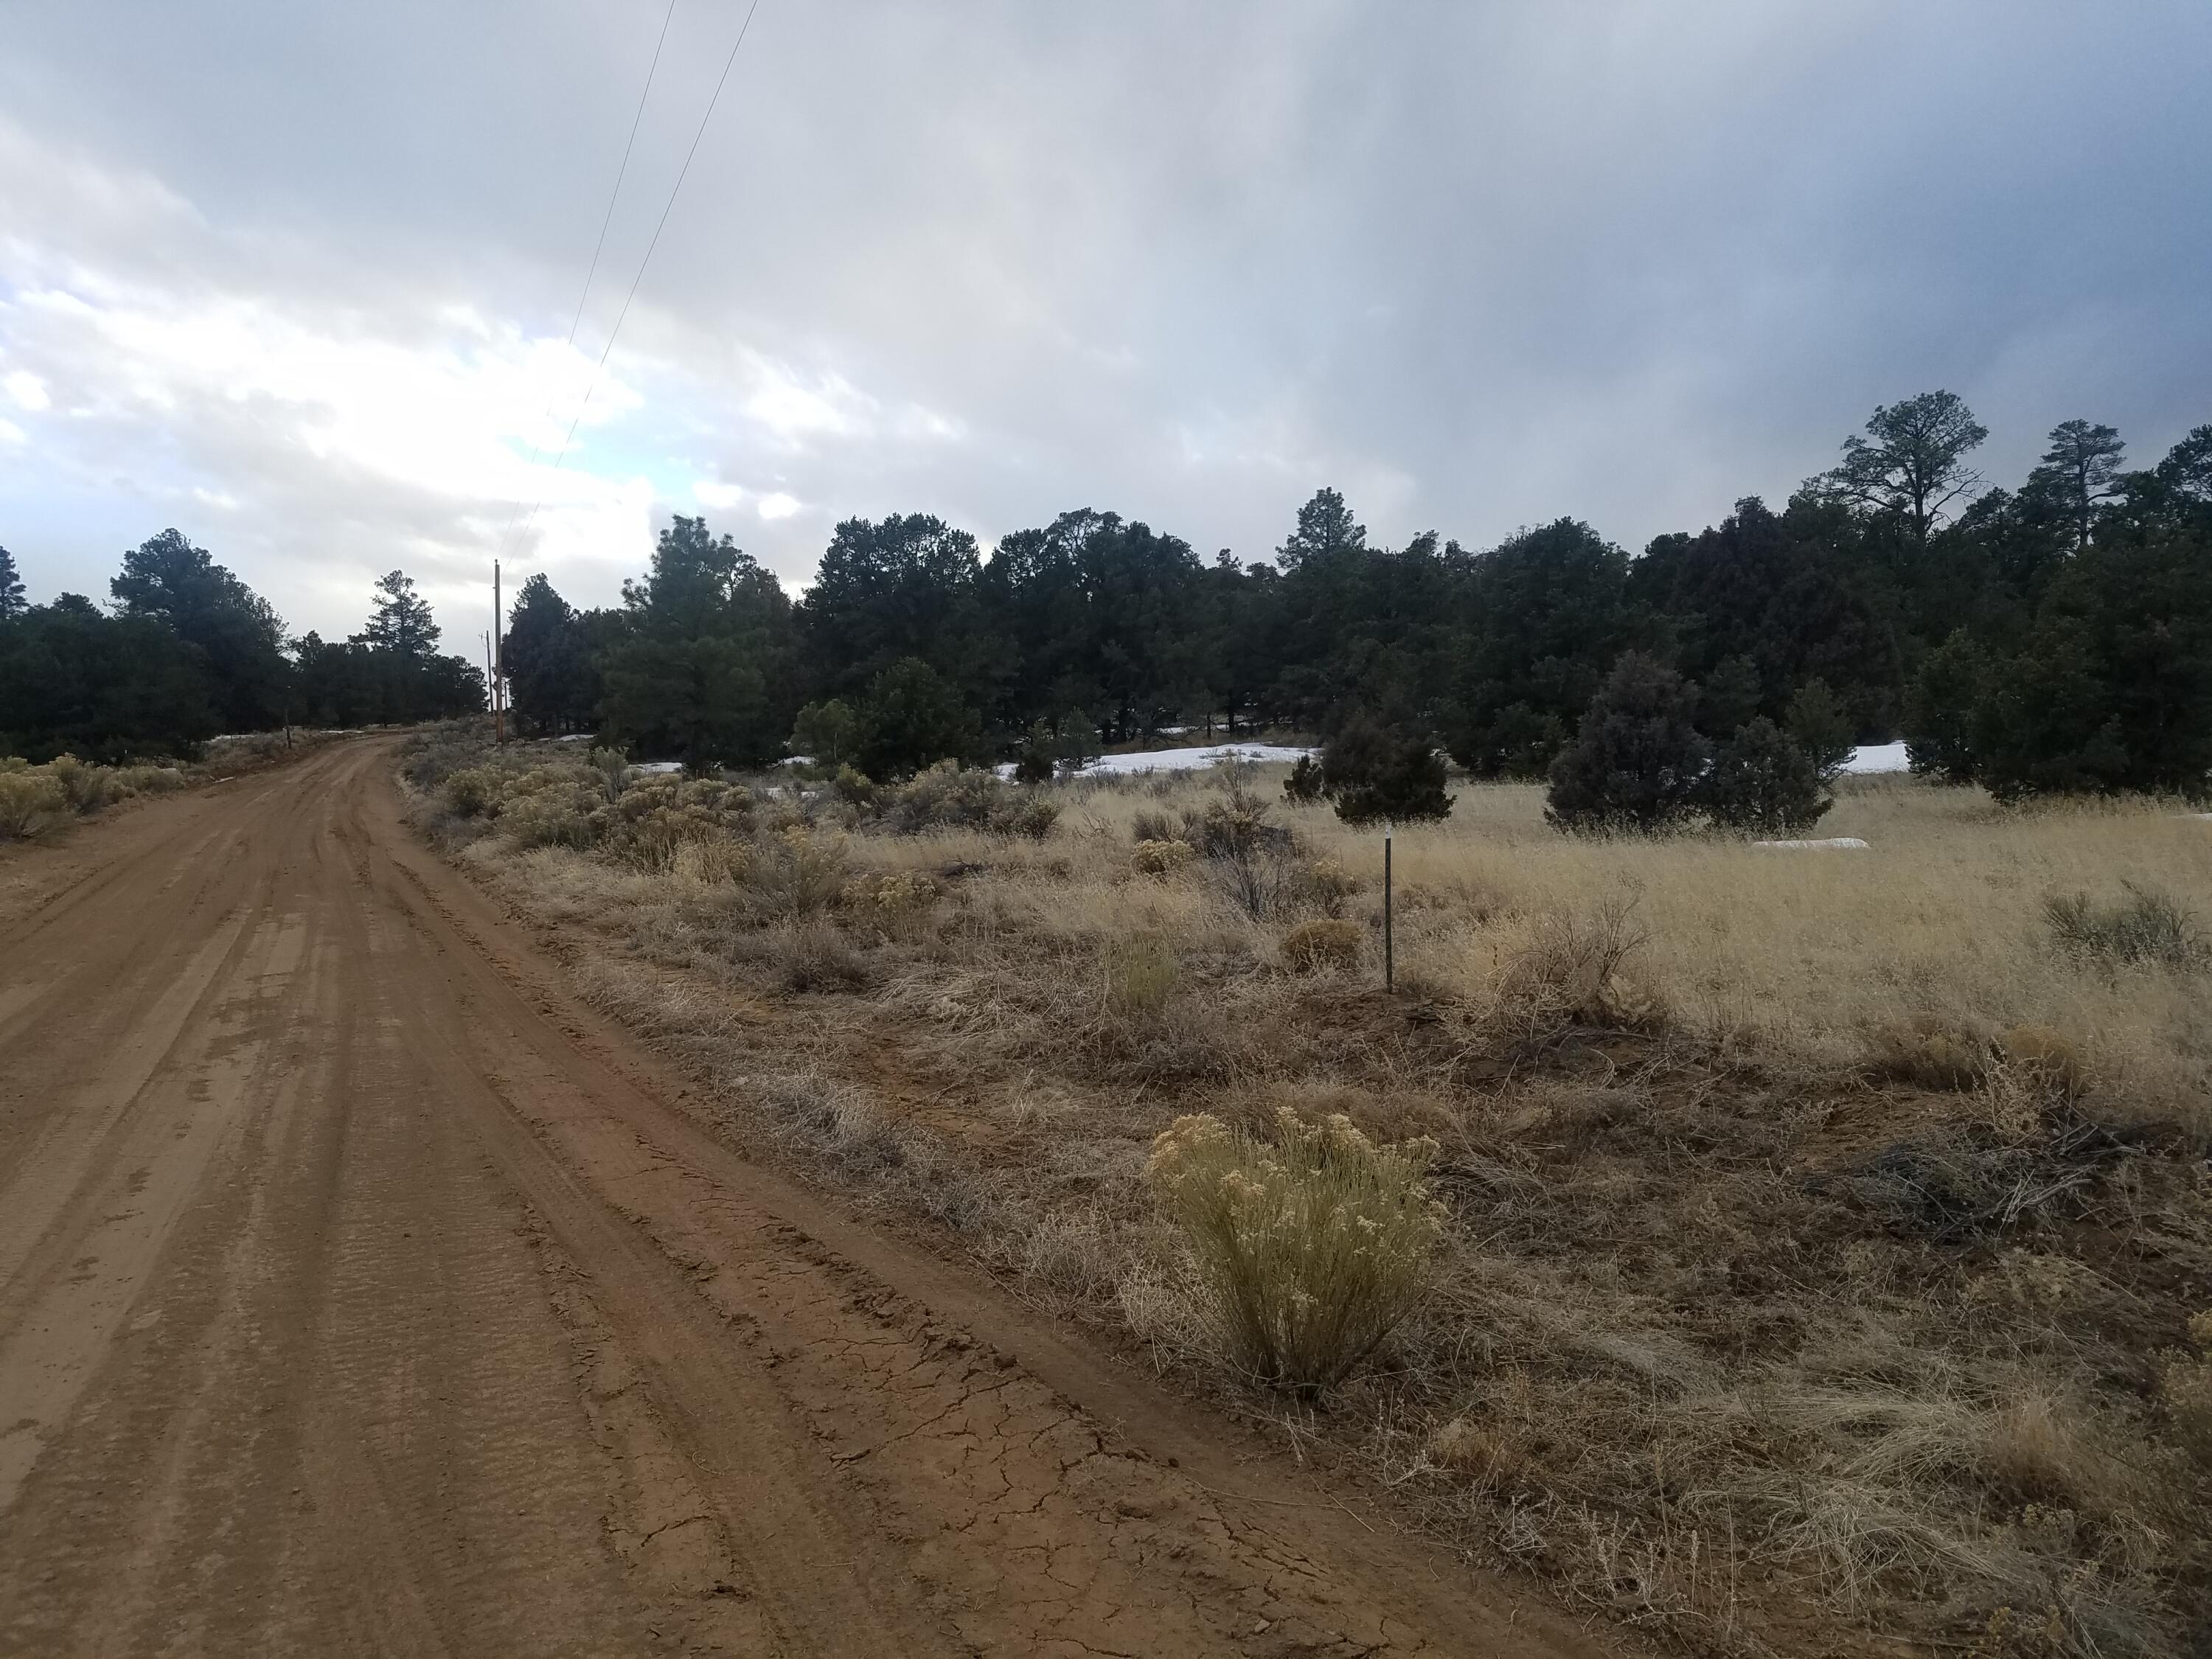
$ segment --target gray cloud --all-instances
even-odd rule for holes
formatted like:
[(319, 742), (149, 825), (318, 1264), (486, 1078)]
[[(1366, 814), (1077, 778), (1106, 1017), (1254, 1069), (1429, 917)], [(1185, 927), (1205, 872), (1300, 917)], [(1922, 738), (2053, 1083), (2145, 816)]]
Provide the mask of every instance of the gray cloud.
[(512, 556), (586, 603), (609, 601), (667, 510), (702, 511), (798, 583), (838, 516), (929, 509), (991, 537), (1076, 505), (1116, 508), (1212, 547), (1264, 556), (1313, 487), (1336, 483), (1386, 539), (1432, 526), (1473, 544), (1568, 512), (1628, 544), (1711, 520), (1741, 493), (1786, 494), (1879, 402), (1940, 384), (1965, 394), (1994, 430), (1986, 470), (2015, 477), (2056, 422), (2078, 414), (2120, 425), (2144, 460), (2211, 412), (2212, 120), (2197, 82), (2212, 51), (2212, 13), (2194, 0), (2092, 9), (2051, 0), (1780, 8), (1756, 0), (1680, 4), (937, 6), (766, 1), (562, 477), (525, 466), (534, 445), (556, 446), (743, 11), (729, 0), (682, 0), (579, 349), (558, 352), (661, 14), (659, 0), (313, 8), (239, 3), (17, 5), (0, 32), (0, 531), (38, 592), (102, 589), (121, 546), (178, 521), (270, 594), (297, 627), (356, 626), (370, 574), (398, 562), (420, 575), (464, 644), (483, 565), (543, 489), (548, 502)]

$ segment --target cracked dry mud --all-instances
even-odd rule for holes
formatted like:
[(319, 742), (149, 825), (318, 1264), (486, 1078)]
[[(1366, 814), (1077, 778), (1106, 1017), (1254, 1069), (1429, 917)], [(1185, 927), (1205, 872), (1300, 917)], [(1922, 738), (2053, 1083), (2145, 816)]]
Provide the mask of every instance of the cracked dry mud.
[(411, 842), (398, 817), (389, 740), (343, 744), (282, 771), (143, 805), (0, 866), (0, 1654), (1555, 1655), (1597, 1651), (1592, 1639), (1437, 1552), (1367, 1522), (1287, 1467), (1235, 1454), (1221, 1425), (1101, 1361), (964, 1273), (878, 1235), (752, 1164), (684, 1114), (653, 1060), (565, 996), (557, 968), (480, 894)]

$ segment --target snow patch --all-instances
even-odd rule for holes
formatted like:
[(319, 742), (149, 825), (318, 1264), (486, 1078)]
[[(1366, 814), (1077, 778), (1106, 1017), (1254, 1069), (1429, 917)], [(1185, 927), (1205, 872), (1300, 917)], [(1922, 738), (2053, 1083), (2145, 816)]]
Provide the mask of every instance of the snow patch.
[(1910, 770), (1906, 745), (1902, 740), (1887, 744), (1861, 746), (1854, 750), (1842, 769), (1847, 774), (1863, 775), (1899, 773)]
[(1086, 764), (1078, 775), (1133, 775), (1155, 771), (1181, 771), (1206, 769), (1227, 760), (1255, 763), (1290, 763), (1318, 751), (1303, 746), (1257, 744), (1223, 744), (1102, 756)]
[(1752, 844), (1757, 848), (1785, 850), (1833, 849), (1838, 850), (1869, 850), (1869, 843), (1863, 839), (1856, 837), (1835, 837), (1832, 838), (1758, 841)]

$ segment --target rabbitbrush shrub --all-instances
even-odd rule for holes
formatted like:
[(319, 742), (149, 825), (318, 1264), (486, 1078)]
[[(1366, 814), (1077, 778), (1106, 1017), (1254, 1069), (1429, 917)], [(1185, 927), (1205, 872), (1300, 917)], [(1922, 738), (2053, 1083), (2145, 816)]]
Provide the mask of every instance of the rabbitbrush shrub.
[(1164, 1210), (1182, 1229), (1194, 1258), (1208, 1324), (1227, 1361), (1257, 1381), (1311, 1394), (1341, 1380), (1367, 1358), (1412, 1308), (1422, 1288), (1425, 1263), (1442, 1231), (1443, 1207), (1431, 1198), (1424, 1177), (1437, 1148), (1428, 1139), (1376, 1146), (1341, 1114), (1310, 1125), (1286, 1107), (1279, 1110), (1273, 1142), (1231, 1128), (1209, 1114), (1183, 1116), (1156, 1139), (1145, 1175)]
[(50, 762), (45, 770), (60, 789), (70, 809), (81, 816), (92, 816), (111, 805), (120, 793), (112, 770), (91, 765), (65, 753)]
[(46, 819), (60, 816), (67, 811), (68, 803), (60, 785), (42, 772), (32, 770), (0, 771), (0, 839), (27, 838), (37, 831)]

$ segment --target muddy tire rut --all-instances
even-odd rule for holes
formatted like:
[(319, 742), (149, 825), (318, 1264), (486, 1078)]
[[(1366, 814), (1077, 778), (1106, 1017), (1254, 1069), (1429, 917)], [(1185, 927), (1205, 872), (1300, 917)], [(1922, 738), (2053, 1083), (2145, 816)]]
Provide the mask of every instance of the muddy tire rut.
[(365, 740), (215, 790), (155, 801), (0, 866), (0, 1654), (1555, 1655), (1613, 1650), (1437, 1551), (1359, 1518), (1308, 1476), (1244, 1453), (1220, 1424), (1109, 1364), (962, 1271), (915, 1252), (757, 1167), (685, 1114), (653, 1059), (567, 996), (559, 968), (485, 897), (415, 843), (399, 819), (390, 741)]

